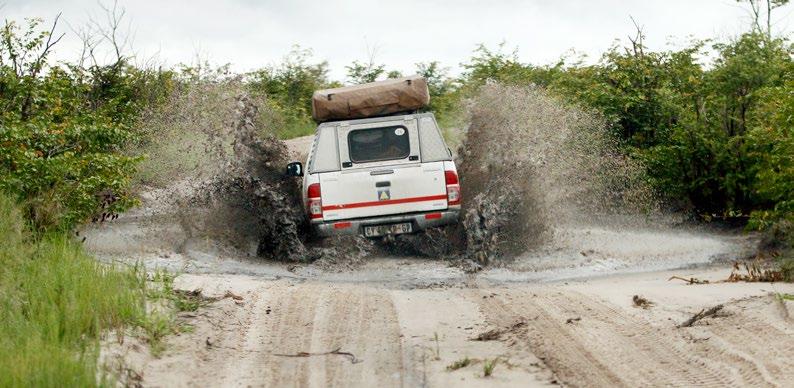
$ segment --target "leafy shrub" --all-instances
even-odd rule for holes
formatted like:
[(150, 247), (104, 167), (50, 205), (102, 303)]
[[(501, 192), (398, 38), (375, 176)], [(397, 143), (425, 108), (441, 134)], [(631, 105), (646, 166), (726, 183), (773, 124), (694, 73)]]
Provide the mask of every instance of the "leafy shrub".
[(138, 159), (123, 154), (124, 146), (140, 137), (130, 128), (143, 108), (157, 104), (173, 83), (171, 72), (154, 72), (131, 67), (121, 58), (115, 64), (85, 68), (76, 65), (49, 66), (47, 61), (51, 46), (58, 39), (38, 29), (40, 19), (30, 19), (24, 28), (9, 20), (1, 30), (0, 57), (0, 188), (22, 202), (25, 214), (38, 230), (62, 229), (67, 230), (86, 220), (105, 218), (130, 207), (135, 202), (129, 191), (129, 185)]
[(328, 62), (308, 63), (312, 55), (312, 51), (295, 46), (279, 65), (258, 70), (248, 75), (248, 85), (253, 94), (266, 97), (269, 109), (265, 110), (270, 114), (277, 114), (283, 123), (278, 133), (280, 138), (286, 139), (310, 134), (314, 132), (315, 125), (311, 118), (311, 99), (315, 90), (338, 86), (340, 84), (329, 82), (327, 75), (328, 71)]

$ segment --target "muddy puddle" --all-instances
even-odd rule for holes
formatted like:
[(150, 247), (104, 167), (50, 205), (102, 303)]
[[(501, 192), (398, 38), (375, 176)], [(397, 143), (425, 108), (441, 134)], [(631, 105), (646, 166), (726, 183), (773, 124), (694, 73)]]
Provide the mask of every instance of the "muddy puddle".
[(753, 253), (755, 238), (732, 232), (690, 227), (675, 217), (662, 213), (653, 193), (642, 180), (642, 167), (622, 156), (598, 117), (561, 104), (538, 89), (490, 85), (468, 103), (469, 125), (457, 160), (464, 194), (462, 222), (456, 226), (382, 245), (360, 238), (319, 241), (309, 239), (299, 200), (299, 181), (282, 176), (282, 168), (289, 160), (304, 160), (311, 141), (305, 137), (281, 143), (272, 134), (273, 121), (262, 100), (246, 94), (239, 82), (213, 83), (179, 92), (163, 110), (150, 113), (140, 125), (161, 135), (163, 142), (139, 145), (135, 152), (147, 155), (138, 184), (142, 205), (111, 222), (88, 226), (81, 231), (86, 247), (104, 261), (133, 263), (185, 273), (243, 274), (269, 279), (287, 278), (340, 282), (366, 282), (413, 288), (468, 284), (546, 281), (688, 267), (743, 258)]
[(179, 273), (248, 275), (267, 280), (286, 279), (357, 283), (376, 283), (397, 288), (414, 288), (479, 284), (493, 285), (517, 282), (544, 282), (641, 272), (705, 266), (716, 263), (722, 264), (745, 258), (753, 253), (757, 242), (754, 237), (724, 231), (700, 229), (680, 230), (651, 229), (617, 230), (601, 227), (580, 227), (559, 232), (558, 238), (544, 246), (489, 266), (475, 273), (470, 273), (459, 262), (445, 258), (397, 255), (381, 250), (375, 250), (359, 261), (352, 263), (342, 260), (338, 263), (317, 262), (311, 263), (292, 263), (262, 259), (256, 255), (256, 241), (251, 241), (248, 251), (222, 244), (207, 238), (178, 239), (179, 225), (172, 225), (173, 239), (168, 245), (164, 235), (152, 236), (131, 215), (116, 222), (85, 231), (87, 247), (105, 262), (142, 263), (149, 269), (163, 268)]

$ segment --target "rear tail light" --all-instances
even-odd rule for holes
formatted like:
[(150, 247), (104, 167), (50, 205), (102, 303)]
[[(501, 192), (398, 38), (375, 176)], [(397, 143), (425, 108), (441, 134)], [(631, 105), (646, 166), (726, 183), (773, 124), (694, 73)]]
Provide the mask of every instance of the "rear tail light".
[(321, 196), (321, 191), (320, 184), (318, 183), (312, 183), (314, 184), (310, 184), (307, 190), (307, 197), (310, 198), (320, 198)]
[(461, 194), (458, 176), (456, 172), (447, 170), (449, 171), (445, 171), (445, 178), (446, 184), (448, 205), (459, 205), (461, 202)]
[(447, 170), (449, 171), (445, 171), (445, 176), (446, 184), (448, 185), (459, 184), (459, 182), (457, 174), (455, 171)]
[(318, 219), (323, 217), (322, 212), (321, 189), (319, 183), (314, 183), (308, 186), (307, 193), (307, 208), (311, 219)]

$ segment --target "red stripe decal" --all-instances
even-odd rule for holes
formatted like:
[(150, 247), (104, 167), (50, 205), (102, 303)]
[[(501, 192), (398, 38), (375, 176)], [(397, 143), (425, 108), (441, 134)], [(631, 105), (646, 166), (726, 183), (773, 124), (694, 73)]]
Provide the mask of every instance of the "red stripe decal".
[(432, 201), (446, 199), (447, 195), (435, 195), (433, 196), (415, 197), (409, 198), (388, 200), (365, 202), (354, 203), (339, 205), (330, 205), (321, 207), (323, 211), (330, 210), (340, 210), (354, 208), (389, 205), (398, 204), (419, 202)]

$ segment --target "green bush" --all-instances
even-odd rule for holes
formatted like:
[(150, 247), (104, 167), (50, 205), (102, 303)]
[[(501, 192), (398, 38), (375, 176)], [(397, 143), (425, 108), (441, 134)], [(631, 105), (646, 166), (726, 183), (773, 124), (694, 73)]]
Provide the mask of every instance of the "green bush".
[(295, 46), (291, 52), (286, 56), (280, 65), (257, 70), (248, 75), (248, 86), (253, 93), (265, 96), (269, 105), (268, 114), (277, 113), (283, 124), (278, 133), (279, 138), (285, 139), (312, 134), (316, 126), (311, 117), (311, 99), (315, 90), (338, 86), (338, 83), (330, 83), (327, 77), (328, 69), (328, 62), (308, 63), (312, 55), (312, 51)]
[(38, 230), (68, 230), (79, 223), (108, 216), (123, 211), (135, 203), (128, 187), (138, 159), (124, 154), (125, 145), (139, 140), (140, 134), (131, 129), (140, 112), (162, 101), (174, 84), (172, 72), (142, 70), (129, 66), (122, 57), (115, 64), (85, 68), (74, 65), (52, 66), (47, 63), (49, 32), (39, 30), (40, 19), (30, 19), (23, 28), (8, 20), (0, 31), (0, 168), (0, 189), (15, 196), (24, 206), (24, 213)]
[(751, 215), (750, 228), (761, 229), (768, 227), (777, 220), (785, 219), (794, 224), (794, 71), (789, 71), (784, 85), (759, 90), (758, 98), (762, 101), (748, 136), (752, 145), (751, 154), (758, 163), (755, 186), (753, 192), (761, 200), (769, 204), (766, 208), (754, 210)]
[(701, 59), (707, 42), (696, 41), (682, 50), (654, 52), (644, 46), (642, 33), (628, 47), (614, 46), (596, 64), (566, 63), (566, 58), (553, 65), (537, 66), (521, 63), (515, 52), (509, 53), (480, 46), (469, 61), (462, 65), (466, 71), (455, 89), (450, 92), (463, 98), (488, 81), (519, 85), (537, 84), (569, 101), (597, 111), (606, 118), (627, 153), (643, 160), (658, 191), (680, 207), (708, 217), (746, 217), (752, 212), (777, 218), (791, 207), (791, 111), (786, 106), (792, 98), (792, 46), (784, 39), (750, 31), (727, 43), (718, 43), (711, 46), (716, 58), (711, 66), (703, 66)]
[[(628, 47), (614, 46), (596, 64), (568, 63), (566, 58), (553, 65), (535, 66), (519, 62), (517, 54), (479, 47), (464, 68), (466, 72), (445, 95), (464, 100), (487, 81), (521, 85), (536, 84), (572, 103), (597, 111), (607, 120), (626, 153), (642, 161), (647, 168), (648, 178), (672, 208), (696, 215), (705, 220), (719, 219), (746, 222), (749, 229), (761, 230), (773, 228), (779, 241), (792, 240), (790, 224), (794, 221), (794, 63), (794, 48), (786, 37), (775, 37), (755, 29), (730, 41), (713, 44), (707, 49), (707, 41), (697, 41), (678, 51), (653, 52), (644, 46), (641, 33)], [(712, 63), (704, 65), (702, 59), (709, 48), (714, 57)], [(782, 255), (790, 257), (792, 251), (784, 249)]]
[(128, 139), (130, 133), (112, 124), (107, 125), (40, 122), (22, 122), (10, 123), (6, 121), (0, 134), (0, 190), (12, 193), (25, 205), (25, 212), (39, 230), (56, 229), (67, 230), (86, 220), (122, 211), (135, 202), (127, 190), (138, 159), (120, 154), (119, 146)]

